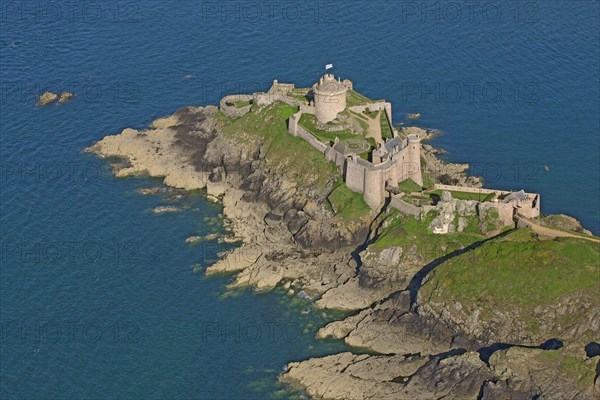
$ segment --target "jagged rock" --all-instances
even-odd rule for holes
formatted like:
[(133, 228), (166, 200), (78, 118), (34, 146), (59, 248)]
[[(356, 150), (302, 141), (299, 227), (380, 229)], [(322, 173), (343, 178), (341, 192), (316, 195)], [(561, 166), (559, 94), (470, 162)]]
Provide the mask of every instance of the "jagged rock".
[[(541, 395), (543, 398), (596, 399), (600, 396), (600, 390), (595, 386), (596, 370), (600, 356), (587, 359), (581, 349), (569, 348), (558, 350), (546, 350), (516, 347), (498, 351), (491, 356), (489, 363), (492, 370), (502, 379), (510, 382), (511, 389), (523, 393), (527, 393), (530, 398)], [(556, 357), (562, 352), (563, 357)]]
[[(413, 305), (412, 288), (407, 288), (414, 274), (428, 262), (416, 246), (391, 248), (377, 251), (368, 248), (360, 253), (361, 264), (355, 253), (371, 234), (373, 215), (350, 224), (342, 223), (328, 212), (323, 204), (336, 179), (306, 188), (298, 185), (298, 176), (291, 174), (286, 163), (269, 163), (269, 152), (263, 142), (248, 140), (243, 131), (227, 136), (220, 129), (215, 107), (185, 107), (172, 116), (155, 121), (151, 129), (146, 131), (126, 129), (119, 135), (107, 137), (88, 149), (106, 157), (118, 157), (126, 160), (115, 173), (120, 177), (142, 174), (163, 178), (166, 185), (188, 190), (203, 189), (223, 203), (223, 213), (230, 222), (231, 239), (242, 243), (206, 269), (207, 274), (237, 272), (232, 286), (248, 285), (264, 290), (283, 285), (293, 292), (302, 290), (309, 299), (318, 298), (318, 306), (362, 310), (358, 314), (328, 325), (319, 331), (318, 337), (343, 338), (349, 345), (358, 346), (389, 355), (385, 356), (355, 355), (348, 353), (292, 364), (283, 378), (304, 387), (313, 396), (336, 399), (391, 398), (429, 399), (434, 398), (475, 398), (480, 394), (499, 397), (521, 393), (531, 393), (526, 375), (529, 371), (511, 367), (530, 360), (522, 357), (507, 361), (494, 359), (492, 372), (475, 353), (456, 354), (447, 352), (473, 348), (500, 338), (515, 339), (516, 343), (538, 345), (539, 337), (519, 337), (519, 316), (498, 314), (496, 320), (486, 325), (479, 320), (480, 310), (471, 310), (459, 304), (435, 304), (420, 298)], [(465, 221), (477, 214), (473, 203), (445, 198), (437, 213), (440, 221), (448, 224), (448, 229), (466, 229)], [(432, 151), (424, 155), (428, 170), (436, 166), (460, 183), (471, 182), (464, 174), (466, 166), (442, 163), (434, 157)], [(586, 307), (587, 301), (540, 307), (539, 313), (548, 313), (558, 318), (569, 314), (574, 307)], [(578, 324), (560, 324), (560, 337), (571, 338), (590, 333)], [(540, 318), (540, 335), (550, 333), (553, 324)], [(553, 393), (558, 393), (567, 381), (557, 378)], [(406, 357), (398, 354), (418, 354), (422, 356)], [(582, 323), (595, 326), (591, 319)]]
[(449, 191), (443, 190), (441, 194), (441, 201), (444, 202), (452, 202), (453, 198), (451, 193)]
[(71, 101), (74, 97), (75, 96), (74, 94), (69, 92), (64, 91), (60, 93), (60, 94), (58, 102), (61, 103), (65, 103)]
[(461, 355), (429, 359), (416, 356), (381, 356), (355, 355), (351, 353), (342, 353), (336, 355), (289, 364), (287, 371), (282, 377), (283, 381), (290, 382), (305, 389), (314, 398), (339, 400), (388, 399), (401, 399), (428, 400), (433, 398), (456, 399), (472, 399), (476, 398), (485, 382), (495, 377), (479, 358), (477, 353), (466, 353)]
[(51, 92), (47, 91), (40, 95), (40, 96), (38, 100), (38, 106), (44, 106), (49, 104), (53, 102), (58, 98), (58, 94)]

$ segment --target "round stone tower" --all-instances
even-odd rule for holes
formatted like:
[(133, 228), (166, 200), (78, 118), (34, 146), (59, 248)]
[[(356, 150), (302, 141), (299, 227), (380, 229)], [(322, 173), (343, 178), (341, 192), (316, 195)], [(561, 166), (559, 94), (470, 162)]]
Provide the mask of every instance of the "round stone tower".
[(384, 176), (385, 174), (384, 169), (378, 168), (365, 168), (364, 186), (363, 197), (365, 201), (370, 207), (371, 209), (375, 210), (382, 206), (385, 199), (385, 187)]
[(335, 79), (334, 74), (327, 74), (320, 78), (320, 81), (313, 86), (314, 101), (315, 109), (315, 114), (319, 122), (326, 123), (334, 120), (339, 112), (343, 111), (346, 107), (346, 96), (348, 88), (345, 84)]
[(406, 164), (405, 168), (408, 173), (408, 178), (412, 179), (416, 184), (423, 186), (423, 181), (421, 167), (421, 159), (420, 155), (421, 145), (421, 140), (419, 136), (414, 134), (407, 135), (407, 155)]

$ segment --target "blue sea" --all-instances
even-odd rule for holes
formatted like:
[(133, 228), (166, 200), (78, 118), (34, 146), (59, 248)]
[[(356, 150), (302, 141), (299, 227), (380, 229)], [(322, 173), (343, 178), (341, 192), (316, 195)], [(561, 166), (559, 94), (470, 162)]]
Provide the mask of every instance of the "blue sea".
[[(225, 290), (230, 277), (205, 278), (202, 270), (228, 248), (215, 240), (193, 245), (184, 243), (187, 236), (223, 233), (219, 205), (207, 201), (201, 193), (160, 192), (151, 196), (138, 193), (141, 188), (161, 188), (160, 180), (147, 178), (119, 180), (111, 176), (109, 162), (81, 151), (103, 137), (128, 127), (139, 128), (186, 105), (216, 104), (225, 94), (266, 90), (274, 79), (309, 87), (332, 62), (335, 74), (354, 80), (355, 88), (370, 97), (393, 101), (395, 123), (409, 123), (406, 113), (421, 113), (415, 124), (442, 132), (432, 143), (445, 149), (448, 161), (469, 163), (473, 174), (484, 176), (488, 187), (540, 192), (543, 213), (565, 213), (580, 219), (586, 228), (600, 234), (599, 2), (595, 1), (305, 1), (82, 1), (2, 1), (0, 22), (1, 144), (0, 397), (4, 399), (99, 399), (109, 398), (170, 399), (285, 399), (303, 395), (277, 383), (277, 377), (287, 362), (347, 350), (339, 341), (314, 341), (314, 332), (336, 315), (312, 309), (307, 301), (278, 291), (266, 294)], [(68, 104), (36, 107), (37, 96), (44, 90), (75, 92), (76, 98)], [(155, 214), (153, 208), (173, 204), (180, 212)]]

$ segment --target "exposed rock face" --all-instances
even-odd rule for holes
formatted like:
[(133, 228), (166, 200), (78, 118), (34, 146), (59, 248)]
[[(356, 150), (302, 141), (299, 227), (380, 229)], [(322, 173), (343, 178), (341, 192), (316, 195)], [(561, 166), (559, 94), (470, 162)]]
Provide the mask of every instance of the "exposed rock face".
[(121, 177), (143, 174), (163, 178), (166, 185), (188, 190), (206, 189), (209, 196), (221, 198), (225, 214), (231, 221), (236, 238), (245, 243), (206, 270), (208, 274), (239, 271), (234, 285), (249, 285), (261, 289), (270, 289), (284, 280), (303, 286), (308, 293), (321, 294), (346, 282), (357, 274), (349, 252), (366, 238), (369, 221), (350, 225), (343, 223), (325, 210), (324, 205), (330, 187), (315, 187), (308, 191), (298, 188), (286, 173), (271, 173), (265, 161), (266, 150), (258, 143), (241, 143), (219, 134), (220, 125), (214, 117), (217, 107), (187, 107), (168, 117), (155, 121), (149, 131), (126, 129), (119, 135), (107, 136), (88, 150), (104, 156), (125, 158), (129, 164), (115, 171), (116, 176)]
[[(589, 296), (575, 295), (571, 295), (556, 299), (554, 303), (536, 307), (533, 313), (534, 323), (528, 315), (523, 315), (515, 308), (490, 310), (482, 307), (465, 307), (458, 303), (438, 303), (426, 298), (419, 297), (417, 302), (420, 316), (433, 319), (448, 326), (453, 332), (460, 332), (465, 337), (472, 341), (478, 341), (480, 345), (489, 345), (495, 343), (513, 343), (530, 346), (538, 346), (552, 338), (559, 338), (566, 343), (576, 344), (581, 349), (595, 337), (600, 319), (600, 311), (595, 300)], [(570, 320), (569, 316), (577, 315), (577, 320)], [(535, 323), (535, 330), (527, 325)]]
[[(497, 352), (490, 357), (490, 368), (503, 381), (511, 381), (511, 391), (526, 394), (530, 398), (538, 394), (543, 398), (596, 399), (600, 394), (600, 388), (597, 381), (595, 370), (600, 358), (597, 356), (586, 360), (579, 350), (573, 348), (550, 352), (538, 349), (530, 349), (515, 347)], [(561, 352), (567, 354), (566, 359), (561, 360), (555, 356)], [(491, 393), (499, 389), (490, 387), (486, 390)]]
[(557, 214), (555, 215), (548, 215), (543, 217), (539, 219), (540, 224), (553, 228), (587, 234), (589, 235), (593, 234), (590, 231), (583, 228), (580, 222), (576, 219), (567, 215), (561, 214)]
[(350, 353), (342, 353), (337, 355), (290, 364), (283, 380), (307, 388), (308, 393), (315, 398), (348, 400), (377, 399), (472, 399), (477, 398), (482, 386), (493, 377), (492, 373), (479, 358), (478, 353), (469, 353), (445, 358), (437, 357), (430, 359), (418, 356), (380, 356), (354, 355)]
[[(555, 325), (543, 327), (537, 337), (519, 336), (520, 326), (511, 315), (498, 315), (497, 322), (482, 324), (476, 310), (463, 310), (459, 304), (434, 303), (414, 296), (414, 277), (431, 259), (425, 257), (416, 245), (378, 249), (360, 247), (380, 222), (371, 215), (368, 219), (349, 223), (332, 216), (325, 206), (327, 196), (335, 181), (335, 175), (322, 186), (301, 187), (285, 166), (269, 163), (267, 146), (260, 141), (238, 140), (224, 134), (215, 107), (187, 107), (166, 118), (155, 121), (148, 131), (125, 129), (121, 134), (104, 138), (88, 150), (103, 156), (126, 159), (114, 172), (119, 178), (141, 174), (164, 178), (165, 185), (188, 190), (206, 189), (209, 197), (220, 199), (234, 237), (243, 243), (206, 270), (207, 274), (236, 272), (232, 286), (249, 285), (261, 290), (270, 289), (280, 284), (289, 289), (291, 285), (319, 298), (315, 306), (359, 311), (354, 315), (328, 325), (319, 331), (317, 337), (342, 339), (350, 345), (365, 348), (383, 354), (378, 356), (345, 353), (291, 364), (281, 379), (303, 387), (312, 397), (330, 399), (472, 399), (529, 398), (539, 395), (543, 398), (592, 398), (597, 392), (587, 374), (578, 379), (546, 359), (543, 350), (519, 348), (498, 351), (486, 362), (473, 350), (497, 342), (539, 345)], [(452, 200), (452, 223), (457, 231), (467, 229), (475, 212), (470, 202)], [(560, 336), (572, 338), (581, 333), (577, 326), (564, 324)], [(587, 359), (582, 346), (575, 360), (589, 366), (598, 362), (598, 356)], [(453, 165), (450, 173), (461, 182), (474, 183), (464, 176), (464, 168)], [(442, 166), (432, 153), (425, 155), (429, 167)], [(558, 319), (568, 314), (571, 305), (556, 309)], [(552, 373), (561, 379), (551, 380)], [(552, 312), (550, 307), (539, 312)]]
[(58, 102), (61, 103), (65, 103), (70, 101), (74, 98), (74, 94), (69, 92), (64, 91), (66, 92), (61, 92), (59, 98)]
[(40, 95), (40, 96), (38, 100), (38, 106), (44, 106), (49, 104), (55, 101), (58, 97), (58, 95), (52, 92), (47, 91)]

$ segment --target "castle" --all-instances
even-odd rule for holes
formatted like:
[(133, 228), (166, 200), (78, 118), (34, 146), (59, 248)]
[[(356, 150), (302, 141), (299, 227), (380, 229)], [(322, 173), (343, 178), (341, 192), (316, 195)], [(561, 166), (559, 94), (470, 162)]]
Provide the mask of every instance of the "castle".
[[(373, 210), (379, 210), (389, 197), (391, 206), (405, 213), (420, 217), (432, 207), (428, 205), (416, 205), (398, 190), (400, 183), (410, 180), (420, 187), (424, 185), (421, 158), (421, 137), (412, 133), (404, 137), (392, 125), (392, 104), (384, 100), (373, 101), (354, 91), (352, 81), (336, 79), (333, 74), (325, 74), (310, 88), (300, 89), (289, 83), (281, 83), (275, 80), (267, 93), (255, 93), (251, 95), (236, 95), (223, 97), (220, 104), (221, 111), (229, 116), (238, 117), (250, 112), (253, 104), (264, 106), (279, 101), (295, 106), (299, 110), (288, 119), (288, 130), (291, 135), (302, 138), (323, 154), (326, 160), (335, 163), (342, 171), (344, 182), (350, 190), (362, 194), (366, 203)], [(520, 218), (534, 218), (540, 215), (540, 195), (521, 192), (515, 193), (497, 190), (435, 184), (430, 190), (490, 195), (486, 200), (478, 200), (479, 208), (495, 208), (506, 227)], [(347, 126), (354, 126), (350, 135)], [(354, 131), (361, 125), (361, 134)], [(439, 233), (445, 233), (442, 227)]]
[[(371, 161), (360, 157), (345, 143), (336, 138), (332, 146), (323, 147), (319, 145), (319, 150), (323, 150), (326, 159), (336, 163), (342, 170), (346, 185), (353, 191), (362, 193), (365, 201), (372, 209), (381, 208), (388, 194), (385, 187), (397, 187), (398, 183), (410, 178), (416, 183), (422, 186), (423, 182), (421, 171), (420, 154), (421, 146), (419, 137), (415, 135), (410, 135), (406, 138), (399, 137), (392, 126), (391, 103), (383, 101), (347, 106), (347, 92), (353, 88), (351, 80), (336, 80), (332, 74), (326, 74), (311, 88), (315, 99), (310, 102), (308, 107), (300, 107), (299, 111), (289, 119), (289, 131), (292, 135), (303, 137), (312, 143), (315, 139), (311, 132), (301, 126), (300, 121), (303, 114), (313, 114), (321, 124), (326, 124), (336, 119), (339, 114), (347, 109), (356, 114), (381, 111), (395, 136), (386, 141), (381, 136), (374, 138), (377, 147), (373, 150)], [(277, 87), (271, 90), (278, 91)], [(274, 82), (274, 86), (280, 85)]]

